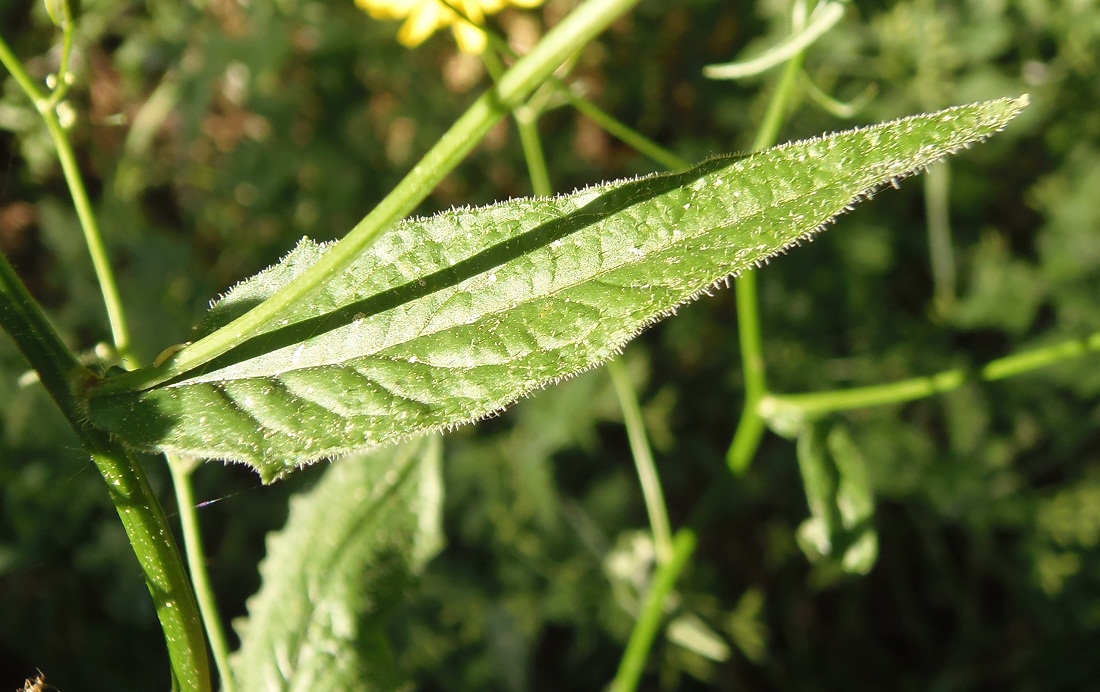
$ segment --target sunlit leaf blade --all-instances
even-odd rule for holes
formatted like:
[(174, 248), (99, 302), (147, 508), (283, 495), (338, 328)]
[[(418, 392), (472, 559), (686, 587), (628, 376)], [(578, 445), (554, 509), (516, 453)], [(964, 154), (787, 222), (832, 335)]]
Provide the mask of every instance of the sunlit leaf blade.
[[(491, 414), (533, 390), (606, 360), (643, 328), (727, 277), (751, 268), (808, 237), (867, 194), (998, 131), (1027, 104), (1025, 97), (975, 104), (782, 146), (749, 157), (713, 159), (685, 173), (610, 183), (552, 199), (518, 199), (486, 208), (458, 210), (402, 223), (372, 246), (345, 275), (336, 277), (245, 344), (202, 367), (145, 390), (93, 395), (89, 403), (90, 420), (135, 446), (250, 463), (267, 481), (313, 460), (395, 441), (424, 431), (444, 429)], [(304, 241), (282, 263), (239, 285), (212, 308), (204, 332), (222, 326), (294, 279), (330, 247)]]
[(263, 586), (248, 604), (248, 618), (237, 622), (242, 644), (230, 661), (238, 690), (394, 690), (402, 683), (384, 633), (390, 606), (401, 602), (405, 587), (442, 545), (441, 519), (442, 491), (439, 438), (432, 436), (410, 443), (336, 461), (312, 490), (292, 502), (286, 529), (268, 539), (268, 555), (261, 567)]

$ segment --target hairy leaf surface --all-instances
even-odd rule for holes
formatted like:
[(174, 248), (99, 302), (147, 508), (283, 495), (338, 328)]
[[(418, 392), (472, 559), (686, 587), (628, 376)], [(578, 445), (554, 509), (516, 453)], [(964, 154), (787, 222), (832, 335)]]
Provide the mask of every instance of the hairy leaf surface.
[[(1026, 98), (978, 103), (781, 146), (749, 157), (712, 159), (684, 173), (613, 182), (555, 198), (517, 199), (485, 208), (453, 210), (430, 218), (403, 221), (366, 251), (348, 272), (330, 281), (247, 342), (206, 365), (144, 390), (93, 394), (89, 404), (90, 419), (136, 447), (251, 463), (267, 481), (309, 461), (389, 443), (424, 431), (444, 429), (488, 415), (537, 388), (606, 360), (642, 329), (710, 287), (806, 239), (861, 198), (1001, 129), (1026, 103)], [(305, 240), (278, 265), (237, 286), (213, 306), (202, 332), (224, 325), (293, 280), (330, 248)]]
[(441, 512), (442, 505), (441, 448), (438, 437), (429, 438), (335, 462), (311, 491), (293, 500), (285, 529), (268, 539), (268, 555), (261, 567), (263, 587), (248, 603), (249, 617), (236, 623), (243, 644), (230, 661), (238, 690), (394, 690), (402, 683), (384, 631), (391, 606), (401, 602), (405, 587), (442, 545)]

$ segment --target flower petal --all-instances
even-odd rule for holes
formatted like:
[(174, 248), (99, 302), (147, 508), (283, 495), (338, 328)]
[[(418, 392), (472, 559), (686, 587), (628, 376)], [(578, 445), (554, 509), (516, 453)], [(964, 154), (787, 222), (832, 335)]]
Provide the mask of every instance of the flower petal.
[(484, 51), (487, 41), (486, 35), (482, 29), (464, 20), (459, 19), (455, 24), (452, 30), (454, 34), (459, 47), (462, 52), (470, 54), (480, 54)]
[(410, 13), (409, 17), (400, 29), (397, 37), (399, 42), (407, 47), (412, 48), (419, 45), (438, 29), (451, 23), (451, 19), (448, 15), (453, 13), (448, 10), (444, 13), (444, 7), (434, 0), (427, 0), (419, 3), (415, 9)]
[(471, 5), (478, 5), (479, 12), (487, 15), (496, 13), (508, 5), (507, 0), (467, 0), (461, 4), (468, 6)]
[(425, 0), (355, 0), (357, 5), (375, 19), (397, 19), (408, 15), (415, 10), (417, 5), (423, 3)]
[(476, 54), (483, 52), (487, 43), (487, 37), (480, 25), (484, 23), (486, 15), (495, 13), (511, 5), (522, 7), (533, 7), (542, 4), (545, 0), (449, 0), (449, 4), (440, 0), (355, 0), (356, 5), (376, 19), (406, 19), (397, 36), (399, 42), (409, 48), (418, 46), (437, 30), (451, 25), (457, 42), (462, 52)]
[(457, 0), (454, 4), (455, 8), (461, 11), (464, 16), (476, 25), (484, 23), (485, 14), (482, 9), (489, 3), (484, 0)]

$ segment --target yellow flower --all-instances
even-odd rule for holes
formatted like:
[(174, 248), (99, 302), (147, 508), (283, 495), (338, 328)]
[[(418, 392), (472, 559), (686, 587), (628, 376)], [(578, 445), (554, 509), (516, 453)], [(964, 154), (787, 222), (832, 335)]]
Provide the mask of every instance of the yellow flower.
[(510, 5), (529, 8), (542, 4), (542, 0), (436, 0), (355, 0), (356, 4), (376, 19), (406, 19), (398, 34), (398, 41), (409, 48), (418, 46), (438, 29), (450, 26), (462, 52), (477, 54), (483, 52), (487, 40), (484, 32), (478, 25), (483, 23), (486, 15), (493, 14)]

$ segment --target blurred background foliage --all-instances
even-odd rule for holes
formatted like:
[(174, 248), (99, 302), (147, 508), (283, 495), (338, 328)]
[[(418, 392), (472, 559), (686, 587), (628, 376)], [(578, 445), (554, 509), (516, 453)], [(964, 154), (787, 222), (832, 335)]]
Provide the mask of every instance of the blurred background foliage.
[[(1100, 368), (1095, 357), (905, 405), (858, 411), (837, 418), (865, 463), (877, 503), (878, 561), (867, 576), (839, 576), (804, 556), (795, 532), (809, 515), (793, 442), (769, 435), (746, 475), (732, 479), (724, 463), (742, 393), (732, 291), (720, 291), (645, 333), (625, 354), (640, 394), (674, 524), (694, 526), (702, 543), (679, 588), (671, 625), (652, 655), (647, 689), (1087, 689), (1100, 677)], [(760, 270), (766, 354), (773, 389), (794, 392), (881, 383), (988, 360), (1024, 348), (1100, 331), (1100, 5), (1088, 0), (900, 0), (849, 3), (844, 19), (806, 55), (806, 84), (782, 138), (791, 139), (983, 98), (1030, 93), (1032, 105), (1004, 134), (950, 161), (949, 185), (938, 192), (922, 177), (876, 197), (813, 242)], [(382, 197), (489, 82), (478, 58), (459, 54), (446, 35), (410, 52), (393, 41), (397, 25), (371, 21), (348, 0), (85, 1), (79, 11), (72, 135), (98, 208), (142, 358), (185, 339), (212, 296), (281, 257), (303, 234), (322, 241), (341, 236)], [(393, 644), (410, 679), (422, 689), (598, 689), (613, 676), (654, 559), (642, 501), (611, 383), (599, 369), (542, 392), (501, 416), (447, 436), (447, 546), (393, 622)], [(17, 687), (39, 667), (60, 690), (164, 689), (169, 683), (163, 641), (137, 566), (100, 479), (7, 338), (0, 343), (0, 686)], [(749, 147), (775, 75), (734, 83), (705, 80), (702, 66), (761, 51), (789, 33), (789, 0), (647, 0), (581, 55), (568, 79), (603, 108), (689, 160)], [(43, 126), (14, 82), (5, 76), (0, 101), (0, 244), (74, 349), (87, 352), (110, 334), (77, 224)], [(244, 468), (210, 465), (197, 474), (210, 568), (226, 620), (243, 615), (245, 598), (256, 589), (264, 535), (285, 520), (287, 495), (315, 481), (324, 464), (268, 489)], [(554, 184), (561, 190), (656, 167), (564, 106), (545, 114), (540, 123)], [(528, 194), (526, 167), (511, 123), (501, 125), (431, 197), (422, 212)], [(40, 3), (0, 0), (0, 30), (39, 79), (57, 69), (57, 37)], [(506, 11), (492, 22), (522, 50), (574, 3), (551, 0), (534, 12)], [(929, 209), (935, 195), (948, 206), (957, 283), (944, 285), (929, 260)], [(873, 101), (845, 121), (808, 96), (811, 86), (843, 102), (875, 88)], [(145, 466), (172, 511), (163, 463), (151, 457)]]

